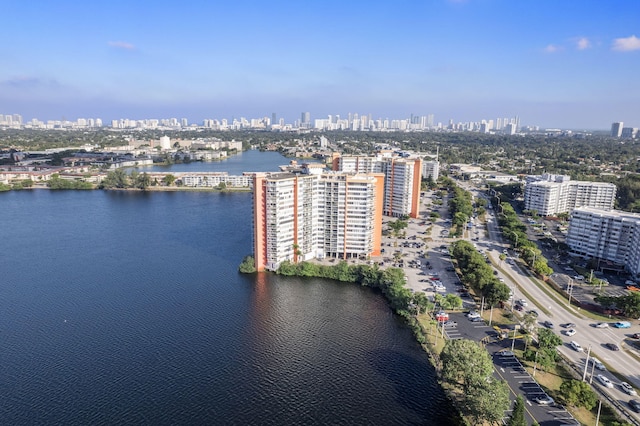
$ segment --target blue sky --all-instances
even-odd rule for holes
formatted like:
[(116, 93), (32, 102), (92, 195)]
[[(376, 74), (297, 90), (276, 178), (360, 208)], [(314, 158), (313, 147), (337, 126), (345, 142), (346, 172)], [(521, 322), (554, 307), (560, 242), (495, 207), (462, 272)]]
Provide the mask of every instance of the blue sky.
[(385, 118), (404, 118), (412, 114), (434, 114), (436, 121), (474, 121), (519, 115), (523, 125), (583, 129), (607, 129), (613, 121), (624, 121), (626, 126), (640, 127), (640, 0), (505, 0), (283, 1), (124, 1), (92, 2), (32, 0), (4, 2), (0, 16), (0, 114), (17, 113), (40, 120), (99, 116), (102, 120), (184, 117), (195, 123), (207, 118), (270, 117), (273, 112), (291, 122), (299, 118), (302, 111), (311, 111), (312, 119), (351, 112)]

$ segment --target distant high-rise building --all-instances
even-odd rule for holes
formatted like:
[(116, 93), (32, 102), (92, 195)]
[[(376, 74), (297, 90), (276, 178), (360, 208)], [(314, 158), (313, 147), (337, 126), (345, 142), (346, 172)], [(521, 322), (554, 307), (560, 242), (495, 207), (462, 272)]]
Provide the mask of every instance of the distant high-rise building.
[(304, 112), (302, 113), (301, 114), (301, 123), (302, 125), (306, 125), (310, 124), (311, 120), (311, 116), (310, 112)]
[(613, 122), (611, 128), (611, 136), (614, 137), (619, 138), (622, 136), (623, 122)]
[(272, 125), (276, 125), (277, 123), (277, 117), (275, 112), (273, 112), (272, 115), (271, 119), (271, 123)]
[(638, 133), (638, 128), (624, 127), (621, 133), (621, 137), (627, 139), (636, 138)]

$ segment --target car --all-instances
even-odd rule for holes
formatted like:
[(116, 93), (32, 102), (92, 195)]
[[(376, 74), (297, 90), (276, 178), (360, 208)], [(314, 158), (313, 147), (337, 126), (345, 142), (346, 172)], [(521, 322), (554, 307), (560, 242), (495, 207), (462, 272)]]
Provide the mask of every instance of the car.
[(605, 376), (601, 374), (598, 374), (596, 377), (597, 380), (604, 386), (608, 388), (613, 388), (613, 383)]
[(630, 328), (631, 326), (630, 322), (624, 321), (620, 321), (613, 324), (613, 327), (618, 328)]
[(537, 404), (547, 406), (552, 405), (554, 404), (554, 400), (550, 397), (548, 395), (544, 395), (536, 398), (534, 400)]
[(482, 322), (484, 321), (482, 317), (474, 317), (476, 318), (471, 318), (471, 322)]
[(596, 328), (608, 328), (609, 326), (609, 324), (605, 322), (600, 322), (595, 325)]
[(635, 411), (640, 413), (640, 400), (634, 399), (635, 400), (630, 400), (628, 403), (631, 408)]
[(515, 310), (519, 311), (523, 311), (524, 308), (520, 305), (518, 304), (517, 303), (514, 307)]
[(584, 350), (580, 344), (575, 341), (571, 341), (569, 344), (574, 350), (579, 352), (583, 352)]
[(436, 320), (440, 322), (444, 322), (448, 320), (449, 318), (449, 314), (443, 311), (439, 311), (441, 312), (436, 313), (435, 318), (436, 316)]
[(602, 371), (606, 370), (606, 368), (603, 363), (598, 360), (597, 358), (593, 357), (588, 361), (597, 369)]
[(576, 334), (576, 330), (572, 328), (571, 329), (567, 329), (565, 332), (566, 335), (570, 337), (575, 335)]
[(496, 352), (495, 356), (496, 355), (502, 357), (514, 357), (515, 355), (515, 353), (509, 350), (503, 350)]
[(471, 311), (466, 314), (466, 316), (470, 319), (475, 318), (479, 318), (480, 316), (480, 314), (476, 311)]
[(605, 346), (606, 347), (611, 350), (614, 351), (618, 351), (620, 350), (619, 346), (613, 343), (606, 343)]
[(575, 328), (576, 326), (576, 324), (572, 323), (565, 323), (560, 325), (562, 326), (560, 327), (567, 328)]
[(526, 312), (528, 313), (526, 314), (530, 314), (536, 317), (540, 316), (539, 315), (539, 313), (535, 310), (530, 310)]
[(455, 327), (457, 326), (457, 322), (456, 321), (448, 320), (449, 321), (445, 321), (443, 325), (446, 327)]
[(636, 390), (630, 385), (626, 382), (621, 382), (620, 385), (623, 391), (629, 395), (634, 396), (638, 395), (637, 394)]
[(544, 321), (543, 324), (546, 327), (553, 330), (554, 326), (552, 322), (547, 320), (548, 321)]
[(465, 291), (460, 293), (460, 297), (465, 298), (471, 297), (470, 293), (469, 293)]
[(640, 339), (640, 333), (634, 333), (631, 337), (631, 338), (636, 339)]
[(527, 301), (524, 299), (519, 299), (517, 302), (520, 306), (525, 307), (529, 306), (528, 305)]

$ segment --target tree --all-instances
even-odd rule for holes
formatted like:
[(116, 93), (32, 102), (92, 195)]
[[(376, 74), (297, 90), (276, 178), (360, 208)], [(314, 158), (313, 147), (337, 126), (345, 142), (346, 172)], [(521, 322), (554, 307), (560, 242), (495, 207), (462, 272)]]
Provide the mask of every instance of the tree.
[(514, 403), (512, 413), (508, 420), (506, 424), (508, 426), (528, 426), (525, 418), (525, 411), (524, 400), (522, 395), (518, 395)]
[(487, 379), (493, 373), (493, 364), (489, 354), (480, 344), (474, 341), (465, 339), (447, 340), (440, 356), (443, 367), (442, 371), (443, 379), (455, 386), (460, 387), (462, 392), (466, 394), (473, 388)]
[(109, 172), (102, 182), (102, 187), (106, 189), (115, 188), (121, 189), (129, 187), (129, 177), (123, 169), (119, 168)]
[(597, 404), (597, 396), (588, 383), (573, 379), (571, 380), (566, 380), (561, 384), (560, 389), (561, 396), (565, 403), (577, 407), (581, 406), (590, 411)]
[(499, 281), (492, 279), (490, 283), (484, 288), (483, 293), (485, 300), (490, 306), (494, 306), (509, 299), (511, 292), (507, 285)]
[(252, 273), (256, 272), (255, 265), (255, 261), (253, 257), (251, 256), (246, 256), (241, 263), (239, 267), (239, 271), (242, 273)]
[(167, 186), (172, 186), (176, 179), (176, 177), (175, 176), (171, 174), (166, 174), (168, 175), (165, 175), (163, 179), (162, 178), (163, 183)]
[(541, 349), (551, 349), (555, 350), (556, 347), (562, 345), (562, 339), (551, 330), (546, 328), (539, 328), (538, 333), (538, 344)]
[(488, 377), (469, 390), (463, 397), (463, 412), (475, 420), (474, 424), (482, 424), (486, 422), (493, 424), (501, 422), (504, 416), (504, 412), (508, 409), (510, 404), (509, 395), (509, 388), (505, 381), (500, 380), (496, 380), (492, 377)]

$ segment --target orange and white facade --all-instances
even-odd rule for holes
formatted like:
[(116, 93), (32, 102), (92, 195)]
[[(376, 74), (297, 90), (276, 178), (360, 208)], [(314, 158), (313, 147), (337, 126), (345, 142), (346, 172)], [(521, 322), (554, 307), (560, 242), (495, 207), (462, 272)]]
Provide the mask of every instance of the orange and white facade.
[(328, 257), (343, 259), (380, 255), (384, 193), (384, 174), (338, 173), (327, 173), (307, 175), (287, 173), (259, 173), (254, 176), (254, 255), (256, 270), (276, 270), (283, 261), (297, 262), (317, 258), (321, 259)]
[(419, 214), (420, 190), (422, 175), (422, 160), (418, 158), (395, 157), (388, 154), (375, 156), (336, 156), (333, 160), (333, 170), (345, 172), (368, 173), (383, 173), (385, 176), (383, 213), (388, 216), (397, 217), (406, 216), (417, 218)]

